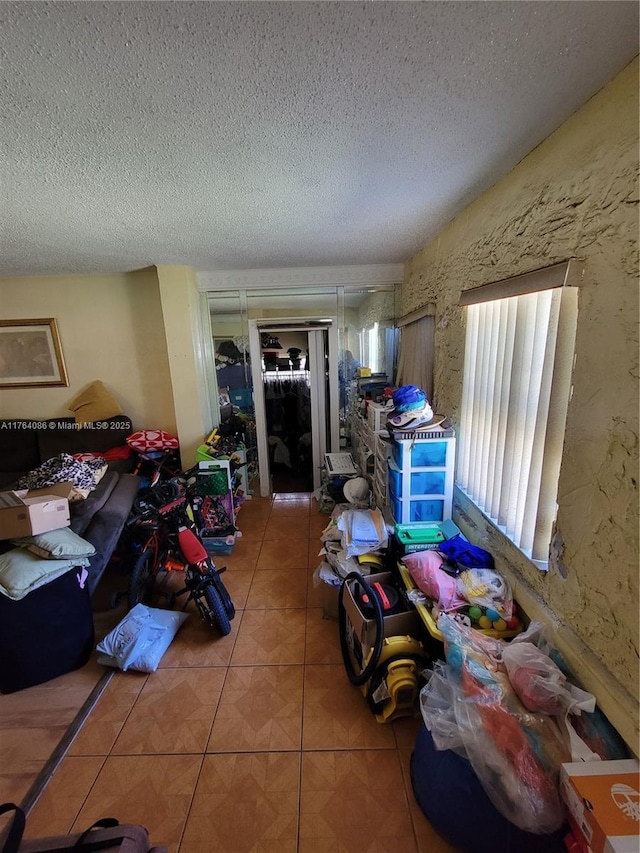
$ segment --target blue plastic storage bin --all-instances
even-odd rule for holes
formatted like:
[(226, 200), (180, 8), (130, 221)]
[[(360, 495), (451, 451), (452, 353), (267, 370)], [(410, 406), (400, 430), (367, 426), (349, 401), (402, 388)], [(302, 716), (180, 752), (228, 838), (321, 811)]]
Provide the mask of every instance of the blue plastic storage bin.
[[(446, 471), (399, 471), (393, 463), (389, 462), (388, 467), (389, 485), (394, 494), (400, 497), (435, 494), (436, 495), (444, 495), (446, 491)], [(403, 487), (407, 484), (407, 490)]]
[(447, 463), (447, 452), (448, 444), (447, 440), (424, 439), (406, 440), (400, 441), (394, 438), (392, 455), (396, 466), (401, 470), (412, 467), (445, 467)]
[(404, 524), (413, 522), (428, 521), (441, 521), (444, 517), (445, 499), (415, 499), (403, 500), (390, 492), (390, 505), (394, 522)]

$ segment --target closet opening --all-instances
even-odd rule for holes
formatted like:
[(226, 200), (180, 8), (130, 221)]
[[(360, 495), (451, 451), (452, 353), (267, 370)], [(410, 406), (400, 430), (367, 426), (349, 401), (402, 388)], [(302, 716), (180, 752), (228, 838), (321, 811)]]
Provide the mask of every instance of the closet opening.
[(261, 494), (296, 493), (310, 493), (319, 488), (324, 455), (338, 442), (337, 361), (335, 352), (331, 360), (331, 349), (337, 351), (336, 323), (332, 320), (297, 319), (294, 323), (250, 320), (250, 344), (256, 417)]

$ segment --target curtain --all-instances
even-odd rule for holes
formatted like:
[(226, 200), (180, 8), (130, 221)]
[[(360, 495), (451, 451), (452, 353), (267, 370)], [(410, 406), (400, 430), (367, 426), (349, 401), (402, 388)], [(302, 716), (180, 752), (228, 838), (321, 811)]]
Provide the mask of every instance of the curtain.
[(432, 314), (401, 326), (400, 352), (396, 385), (409, 384), (416, 385), (424, 390), (430, 403), (433, 399), (434, 342), (435, 334), (435, 318)]

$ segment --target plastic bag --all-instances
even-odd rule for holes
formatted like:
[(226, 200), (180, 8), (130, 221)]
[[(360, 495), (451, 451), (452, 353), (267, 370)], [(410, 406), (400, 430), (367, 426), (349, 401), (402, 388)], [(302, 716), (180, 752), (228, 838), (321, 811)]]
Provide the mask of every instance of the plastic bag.
[(582, 710), (592, 712), (595, 708), (595, 696), (568, 683), (566, 677), (550, 657), (529, 641), (506, 646), (502, 656), (511, 684), (525, 707), (531, 710), (553, 715), (563, 715), (567, 713), (578, 713)]
[[(501, 660), (506, 643), (466, 627), (447, 614), (441, 614), (437, 625), (444, 635), (446, 663), (442, 673), (450, 689), (449, 703), (453, 708), (459, 741), (486, 793), (503, 816), (523, 830), (538, 834), (553, 833), (563, 825), (565, 817), (558, 787), (559, 765), (570, 760), (571, 755), (565, 735), (551, 716), (529, 712), (521, 703), (511, 685)], [(445, 693), (441, 686), (429, 688), (428, 683), (421, 698), (422, 712), (435, 721)], [(438, 722), (443, 736), (455, 743), (455, 734), (444, 734), (451, 717), (441, 716)], [(431, 696), (435, 692), (435, 703)]]
[(379, 509), (367, 510), (350, 510), (342, 512), (337, 523), (338, 528), (342, 533), (342, 542), (347, 558), (365, 554), (386, 547), (388, 540), (388, 534), (383, 515)]
[(97, 645), (97, 650), (102, 653), (97, 659), (100, 664), (117, 667), (125, 671), (131, 669), (148, 673), (155, 672), (162, 657), (168, 648), (175, 635), (188, 616), (187, 613), (167, 611), (149, 607), (137, 603), (112, 631), (107, 634)]
[(469, 542), (459, 534), (439, 544), (439, 551), (446, 557), (449, 562), (472, 568), (494, 568), (494, 561), (492, 555), (484, 549)]
[[(458, 594), (472, 605), (495, 611), (497, 617), (509, 622), (513, 614), (513, 599), (510, 586), (506, 579), (492, 569), (473, 568), (462, 571), (457, 578), (457, 588)], [(491, 618), (491, 614), (486, 614), (492, 622), (497, 620)]]
[(436, 551), (426, 550), (405, 555), (402, 560), (419, 589), (438, 604), (438, 609), (446, 611), (466, 606), (466, 601), (458, 595), (456, 580), (441, 569), (443, 558)]

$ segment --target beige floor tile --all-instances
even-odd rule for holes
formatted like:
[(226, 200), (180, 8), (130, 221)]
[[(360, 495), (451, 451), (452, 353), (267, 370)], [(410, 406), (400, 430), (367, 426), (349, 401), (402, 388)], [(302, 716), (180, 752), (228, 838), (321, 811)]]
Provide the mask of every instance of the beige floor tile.
[(108, 755), (132, 708), (147, 680), (146, 674), (131, 671), (127, 672), (116, 671), (71, 745), (68, 755), (77, 756), (103, 756)]
[(302, 664), (304, 660), (304, 646), (306, 611), (302, 609), (268, 610), (245, 610), (231, 660), (231, 666), (285, 664)]
[(416, 716), (400, 718), (392, 722), (397, 747), (400, 749), (407, 749), (412, 750), (414, 746), (418, 733), (423, 723), (422, 718), (417, 708), (416, 711)]
[(307, 615), (305, 646), (305, 664), (342, 664), (342, 654), (340, 649), (339, 632), (337, 622), (323, 618), (323, 612), (321, 608), (308, 608)]
[(295, 853), (297, 849), (300, 753), (271, 753), (211, 755), (205, 756), (179, 853), (212, 853), (216, 851), (231, 853)]
[(239, 570), (236, 568), (228, 568), (222, 575), (222, 580), (232, 600), (236, 610), (244, 609), (255, 570)]
[(174, 669), (158, 669), (149, 679), (141, 692), (114, 745), (112, 754), (129, 755), (171, 753), (191, 753), (204, 752), (224, 681), (226, 670), (220, 667), (198, 668), (181, 667)]
[(303, 752), (302, 766), (299, 853), (332, 853), (339, 850), (348, 853), (415, 853), (416, 846), (409, 808), (404, 789), (397, 751), (393, 749), (378, 751)]
[(308, 540), (293, 538), (287, 534), (280, 540), (264, 540), (256, 566), (257, 570), (268, 569), (297, 568), (304, 569), (308, 568)]
[(202, 755), (146, 755), (142, 756), (112, 756), (107, 759), (74, 824), (73, 831), (81, 831), (103, 816), (114, 816), (121, 823), (141, 824), (148, 829), (152, 843), (166, 846), (169, 853), (177, 853), (202, 762)]
[(378, 723), (368, 707), (365, 698), (359, 689), (349, 683), (342, 665), (305, 665), (303, 720), (303, 750), (367, 749), (395, 749), (395, 741), (391, 725)]
[(230, 634), (222, 637), (219, 632), (204, 621), (191, 602), (188, 609), (189, 617), (180, 629), (159, 663), (159, 669), (164, 669), (178, 667), (223, 667), (228, 665), (242, 618), (242, 611), (237, 612), (231, 623), (232, 629)]
[(69, 832), (85, 801), (105, 761), (105, 756), (89, 756), (65, 757), (34, 807), (28, 815), (26, 837), (33, 838), (65, 834)]
[[(12, 771), (0, 769), (0, 802), (12, 802), (17, 804), (21, 803), (44, 768), (46, 764), (45, 760), (24, 759), (19, 762), (19, 767)], [(4, 825), (0, 822), (0, 834)]]
[(314, 569), (310, 568), (309, 567), (307, 575), (307, 584), (308, 588), (307, 595), (307, 607), (312, 608), (322, 607), (324, 601), (322, 584), (316, 585), (313, 575)]
[(230, 667), (226, 679), (206, 752), (246, 752), (300, 750), (301, 746), (303, 666), (264, 666), (260, 667)]
[(247, 610), (272, 608), (302, 608), (306, 607), (307, 587), (307, 579), (305, 574), (299, 570), (284, 569), (270, 570), (255, 571), (245, 606)]
[(272, 513), (266, 526), (263, 537), (265, 542), (276, 541), (285, 544), (292, 540), (302, 540), (306, 543), (308, 539), (308, 527), (309, 523), (308, 514), (293, 514), (275, 515)]
[(270, 521), (283, 518), (307, 519), (307, 526), (310, 514), (309, 501), (306, 497), (302, 499), (294, 499), (283, 501), (274, 501), (270, 515)]
[[(263, 530), (261, 530), (258, 536), (251, 533), (238, 538), (231, 554), (217, 556), (214, 562), (218, 568), (226, 567), (228, 571), (249, 571), (255, 569), (262, 543)], [(222, 575), (224, 580), (225, 574)]]

